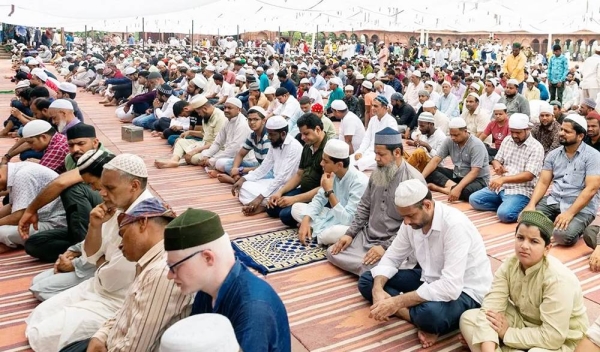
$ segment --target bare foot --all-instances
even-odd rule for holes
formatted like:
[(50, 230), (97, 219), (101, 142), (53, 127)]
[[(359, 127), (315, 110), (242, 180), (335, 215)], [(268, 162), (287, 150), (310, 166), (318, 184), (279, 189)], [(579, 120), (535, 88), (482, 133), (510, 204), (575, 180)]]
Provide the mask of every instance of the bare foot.
[(438, 186), (432, 183), (428, 183), (428, 186), (429, 190), (434, 191), (440, 192), (445, 194), (449, 194), (450, 191), (447, 189), (443, 187)]
[(0, 243), (0, 254), (12, 251), (13, 250), (15, 249), (13, 248), (12, 248), (2, 243)]
[(105, 103), (104, 106), (107, 107), (113, 106), (117, 106), (117, 105), (116, 103), (108, 102), (110, 103)]
[(262, 212), (266, 211), (266, 208), (262, 206), (257, 206), (253, 211), (250, 206), (243, 206), (242, 209), (242, 213), (246, 216), (250, 216), (258, 214)]
[(158, 136), (162, 135), (162, 133), (157, 131), (152, 131), (151, 134), (152, 137), (160, 137)]
[(418, 337), (421, 343), (423, 348), (428, 348), (432, 346), (437, 342), (438, 336), (439, 335), (426, 333), (420, 330), (418, 332)]
[(209, 176), (209, 177), (213, 178), (217, 178), (219, 175), (220, 174), (219, 171), (212, 169), (210, 170), (208, 170), (207, 173)]
[(464, 346), (468, 346), (468, 345), (462, 334), (458, 334), (458, 338), (460, 343)]
[(179, 161), (175, 161), (171, 159), (156, 159), (155, 162), (155, 166), (160, 169), (169, 168), (175, 168), (179, 166)]
[(13, 138), (18, 138), (18, 132), (9, 132), (7, 135), (8, 137)]
[(226, 174), (219, 174), (217, 177), (218, 181), (222, 183), (234, 184), (235, 182), (235, 180), (230, 176)]
[(101, 104), (105, 104), (109, 102), (105, 100), (104, 100), (97, 103)]

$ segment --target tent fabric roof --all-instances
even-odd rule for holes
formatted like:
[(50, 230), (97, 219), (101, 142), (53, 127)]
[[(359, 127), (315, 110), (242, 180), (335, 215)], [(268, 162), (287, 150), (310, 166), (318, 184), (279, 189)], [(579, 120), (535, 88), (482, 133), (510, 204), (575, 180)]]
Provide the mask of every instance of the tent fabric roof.
[[(585, 30), (600, 33), (600, 0), (555, 0), (527, 2), (520, 0), (426, 0), (415, 3), (381, 0), (371, 6), (360, 0), (347, 0), (341, 3), (334, 0), (309, 0), (302, 2), (267, 0), (178, 0), (175, 6), (166, 11), (165, 2), (156, 0), (127, 0), (127, 7), (122, 7), (123, 0), (104, 0), (93, 10), (85, 8), (81, 0), (61, 0), (58, 4), (48, 5), (47, 0), (0, 0), (0, 22), (33, 26), (65, 27), (69, 31), (81, 31), (86, 24), (89, 29), (123, 32), (140, 32), (143, 15), (146, 32), (164, 32), (189, 33), (194, 19), (194, 33), (232, 34), (241, 33), (251, 31), (272, 30), (314, 32), (318, 27), (319, 31), (343, 31), (367, 29), (373, 30), (396, 31), (444, 30), (462, 32), (500, 32), (523, 31), (540, 34), (569, 33)], [(12, 3), (16, 7), (9, 17)]]

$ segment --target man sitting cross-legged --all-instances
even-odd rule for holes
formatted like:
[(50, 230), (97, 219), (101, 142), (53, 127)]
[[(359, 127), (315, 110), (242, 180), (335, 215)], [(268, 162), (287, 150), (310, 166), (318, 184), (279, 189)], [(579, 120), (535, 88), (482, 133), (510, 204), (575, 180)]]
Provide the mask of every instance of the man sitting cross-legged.
[[(487, 150), (482, 141), (468, 131), (466, 122), (461, 118), (455, 118), (450, 121), (449, 128), (450, 137), (446, 139), (439, 149), (436, 156), (432, 158), (422, 172), (427, 181), (430, 190), (441, 192), (448, 195), (448, 201), (453, 202), (459, 200), (468, 201), (471, 194), (487, 186), (490, 174)], [(447, 155), (451, 157), (454, 166), (453, 170), (438, 165)]]
[[(200, 95), (192, 100), (185, 109), (194, 111), (202, 120), (202, 125), (196, 124), (194, 129), (181, 134), (179, 139), (177, 139), (174, 145), (172, 158), (168, 159), (156, 159), (155, 164), (157, 168), (170, 168), (177, 167), (182, 164), (198, 165), (201, 156), (201, 152), (210, 148), (216, 137), (223, 128), (227, 122), (227, 119), (222, 111), (211, 104), (204, 95)], [(203, 139), (200, 141), (196, 140), (191, 138), (198, 138)]]
[[(461, 314), (470, 309), (479, 308), (485, 295), (489, 291), (493, 277), (489, 260), (486, 254), (482, 238), (473, 223), (459, 210), (432, 200), (432, 195), (425, 185), (417, 180), (408, 180), (400, 184), (395, 192), (395, 202), (398, 213), (403, 216), (403, 222), (396, 237), (377, 266), (360, 277), (358, 287), (361, 294), (373, 304), (370, 309), (370, 317), (379, 321), (386, 321), (392, 316), (396, 316), (415, 325), (418, 330), (418, 337), (424, 349), (434, 344), (439, 336), (452, 332), (458, 328)], [(412, 269), (399, 269), (400, 265), (411, 255), (415, 256), (419, 266)]]
[(355, 215), (357, 207), (368, 183), (368, 177), (356, 169), (349, 167), (349, 147), (347, 143), (338, 139), (333, 139), (326, 142), (321, 163), (325, 172), (321, 179), (321, 187), (315, 196), (309, 204), (301, 203), (295, 203), (292, 207), (292, 215), (300, 224), (298, 235), (301, 242), (306, 245), (315, 237), (318, 243), (324, 245), (331, 245), (338, 241), (347, 231)]
[(411, 179), (416, 179), (425, 184), (425, 180), (420, 173), (403, 159), (402, 137), (396, 129), (386, 128), (375, 135), (375, 158), (377, 165), (377, 169), (373, 171), (365, 191), (358, 205), (354, 218), (350, 227), (342, 237), (332, 246), (328, 249), (327, 258), (333, 264), (342, 269), (358, 275), (369, 269), (378, 262), (395, 237), (402, 222), (402, 218), (393, 206), (394, 191), (400, 182)]
[(272, 116), (267, 121), (265, 126), (271, 146), (264, 160), (259, 167), (237, 180), (232, 188), (232, 194), (239, 197), (240, 202), (244, 205), (242, 212), (246, 215), (253, 215), (265, 211), (269, 199), (276, 191), (282, 187), (297, 173), (302, 151), (302, 146), (292, 135), (288, 134), (288, 122), (282, 116)]
[(492, 180), (489, 186), (474, 193), (469, 198), (469, 202), (474, 209), (486, 211), (495, 211), (500, 221), (504, 223), (514, 223), (523, 209), (528, 203), (541, 170), (544, 157), (544, 150), (542, 145), (530, 134), (529, 116), (519, 113), (514, 113), (510, 118), (508, 124), (511, 136), (506, 138), (502, 143), (492, 163), (492, 167), (499, 177)]

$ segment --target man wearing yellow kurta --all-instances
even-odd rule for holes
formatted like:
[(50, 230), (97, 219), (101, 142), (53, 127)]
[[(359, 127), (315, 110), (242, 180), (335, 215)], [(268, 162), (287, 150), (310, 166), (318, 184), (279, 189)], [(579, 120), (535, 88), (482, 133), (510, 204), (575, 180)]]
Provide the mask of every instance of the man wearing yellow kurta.
[(554, 229), (553, 223), (541, 213), (536, 211), (523, 211), (515, 238), (515, 256), (508, 258), (497, 271), (490, 292), (485, 296), (481, 309), (468, 310), (461, 316), (460, 327), (463, 338), (471, 350), (477, 352), (514, 352), (518, 351), (541, 352), (572, 352), (583, 337), (588, 327), (588, 320), (581, 287), (577, 278), (571, 270), (554, 257), (548, 256), (551, 235)]
[(518, 43), (513, 43), (512, 55), (508, 55), (505, 62), (502, 71), (509, 74), (509, 78), (517, 79), (520, 84), (524, 81), (524, 70), (527, 59), (525, 55), (521, 51), (521, 45)]

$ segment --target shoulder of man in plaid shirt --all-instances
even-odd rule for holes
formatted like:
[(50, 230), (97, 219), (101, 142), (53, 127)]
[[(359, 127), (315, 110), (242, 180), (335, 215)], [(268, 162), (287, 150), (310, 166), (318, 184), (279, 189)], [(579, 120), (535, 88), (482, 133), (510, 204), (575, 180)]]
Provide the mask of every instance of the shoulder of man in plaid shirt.
[(55, 133), (52, 138), (45, 151), (43, 156), (40, 161), (40, 165), (43, 165), (60, 174), (65, 171), (65, 159), (69, 152), (66, 136), (60, 133)]

